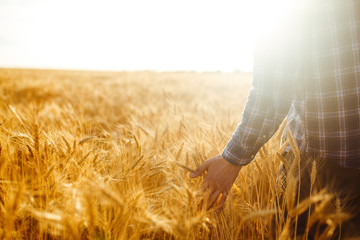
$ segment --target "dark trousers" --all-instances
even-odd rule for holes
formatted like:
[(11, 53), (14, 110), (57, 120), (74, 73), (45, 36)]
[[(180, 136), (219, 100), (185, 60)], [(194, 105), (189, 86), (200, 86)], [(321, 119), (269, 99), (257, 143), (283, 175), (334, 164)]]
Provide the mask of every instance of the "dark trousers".
[[(289, 237), (293, 237), (296, 228), (296, 235), (301, 238), (316, 239), (319, 235), (327, 239), (343, 239), (355, 237), (360, 237), (360, 169), (345, 168), (324, 159), (319, 159), (303, 154), (298, 162), (294, 161), (294, 157), (290, 152), (284, 157), (289, 164), (286, 169), (283, 164), (280, 169), (277, 185), (277, 194), (279, 200), (277, 206), (281, 216), (283, 225), (287, 220), (288, 217), (292, 218), (289, 230)], [(294, 175), (293, 178), (297, 179), (295, 191), (295, 202), (294, 207), (296, 207), (298, 198), (300, 203), (309, 199), (311, 191), (311, 197), (317, 194), (322, 190), (326, 190), (325, 194), (330, 194), (327, 202), (323, 200), (323, 206), (320, 201), (309, 204), (310, 213), (320, 217), (317, 220), (314, 218), (316, 222), (311, 222), (311, 228), (308, 224), (309, 209), (303, 212), (295, 218), (291, 215), (286, 202), (289, 198), (290, 194), (286, 194), (286, 188), (289, 187), (290, 178), (290, 174)], [(279, 218), (274, 219), (274, 238), (276, 238), (276, 226), (279, 222)], [(291, 168), (291, 164), (299, 165)], [(334, 228), (330, 230), (330, 226), (338, 226)], [(315, 173), (313, 166), (316, 161)], [(300, 192), (298, 182), (300, 178)], [(315, 180), (312, 185), (311, 179)], [(322, 211), (316, 212), (320, 209)]]

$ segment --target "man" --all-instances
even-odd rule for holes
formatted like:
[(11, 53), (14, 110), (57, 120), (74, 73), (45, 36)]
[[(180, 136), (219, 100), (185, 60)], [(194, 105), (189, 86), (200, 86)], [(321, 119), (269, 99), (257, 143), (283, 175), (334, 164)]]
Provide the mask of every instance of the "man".
[[(222, 154), (206, 161), (189, 176), (194, 178), (207, 171), (200, 190), (209, 192), (208, 204), (210, 208), (222, 193), (222, 197), (217, 207), (217, 212), (223, 208), (228, 193), (241, 168), (250, 163), (258, 151), (272, 136), (286, 117), (288, 122), (284, 130), (290, 130), (300, 149), (302, 156), (308, 155), (324, 158), (324, 171), (342, 172), (336, 179), (343, 185), (360, 185), (350, 180), (360, 180), (360, 121), (360, 0), (320, 0), (307, 3), (302, 10), (294, 14), (276, 29), (276, 34), (263, 36), (263, 41), (259, 41), (255, 46), (254, 53), (253, 85), (242, 116), (242, 120)], [(347, 173), (351, 175), (348, 179), (343, 179)], [(291, 152), (291, 148), (287, 148), (285, 152)], [(360, 191), (356, 187), (354, 191)]]

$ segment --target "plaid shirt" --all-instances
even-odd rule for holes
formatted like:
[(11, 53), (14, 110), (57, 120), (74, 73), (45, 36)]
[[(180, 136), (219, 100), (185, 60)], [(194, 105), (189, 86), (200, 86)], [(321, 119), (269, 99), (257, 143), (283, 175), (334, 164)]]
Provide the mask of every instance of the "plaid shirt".
[[(246, 165), (251, 162), (257, 152), (272, 136), (287, 116), (287, 124), (284, 130), (289, 129), (297, 142), (301, 151), (321, 156), (344, 167), (360, 168), (360, 0), (318, 0), (299, 11), (277, 28), (277, 34), (263, 36), (264, 40), (255, 45), (254, 50), (253, 86), (251, 90), (242, 116), (242, 120), (223, 152), (222, 156), (228, 161), (237, 165)], [(283, 142), (286, 137), (284, 133)]]

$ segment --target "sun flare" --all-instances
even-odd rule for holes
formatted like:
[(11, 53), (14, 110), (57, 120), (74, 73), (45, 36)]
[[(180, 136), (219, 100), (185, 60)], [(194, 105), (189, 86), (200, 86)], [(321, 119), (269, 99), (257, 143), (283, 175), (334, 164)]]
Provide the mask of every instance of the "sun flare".
[(294, 7), (294, 1), (279, 0), (269, 1), (264, 0), (192, 1), (188, 0), (178, 1), (155, 0), (151, 1), (140, 0), (124, 1), (107, 0), (105, 1), (38, 0), (30, 2), (6, 1), (0, 3), (0, 16), (2, 20), (0, 24), (0, 49), (1, 55), (0, 66), (17, 67), (123, 70), (163, 70), (232, 71), (236, 69), (246, 71), (250, 71), (252, 67), (252, 45), (254, 36), (262, 32), (276, 29), (276, 24), (282, 21), (283, 16)]

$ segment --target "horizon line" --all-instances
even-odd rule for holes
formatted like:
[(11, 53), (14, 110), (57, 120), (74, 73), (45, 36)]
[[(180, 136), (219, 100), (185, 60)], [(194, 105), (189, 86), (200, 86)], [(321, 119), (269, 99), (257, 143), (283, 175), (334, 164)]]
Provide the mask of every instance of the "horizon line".
[(20, 66), (8, 66), (0, 65), (0, 69), (4, 69), (31, 70), (35, 70), (56, 71), (81, 71), (102, 72), (145, 72), (166, 73), (219, 73), (235, 73), (252, 74), (252, 71), (246, 71), (238, 69), (232, 70), (234, 71), (212, 70), (192, 70), (186, 69), (188, 70), (182, 69), (183, 70), (178, 69), (168, 70), (146, 69), (128, 69), (130, 70), (122, 69), (109, 69), (81, 68), (71, 68), (49, 67), (42, 67)]

